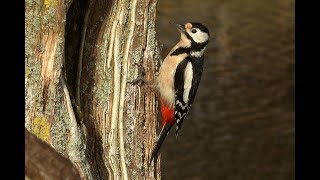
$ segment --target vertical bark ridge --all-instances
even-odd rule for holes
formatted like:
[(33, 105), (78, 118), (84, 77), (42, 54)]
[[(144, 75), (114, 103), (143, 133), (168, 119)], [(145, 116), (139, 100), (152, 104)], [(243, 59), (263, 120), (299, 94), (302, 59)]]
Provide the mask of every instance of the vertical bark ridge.
[[(34, 122), (38, 122), (48, 130), (52, 146), (61, 154), (69, 158), (80, 172), (82, 179), (153, 179), (153, 173), (146, 169), (149, 149), (155, 138), (155, 133), (152, 133), (156, 125), (155, 100), (153, 93), (146, 88), (128, 85), (127, 81), (136, 77), (137, 69), (132, 63), (143, 63), (146, 67), (148, 79), (153, 79), (155, 74), (156, 62), (156, 48), (154, 25), (155, 27), (155, 7), (156, 1), (142, 0), (118, 1), (114, 2), (109, 0), (82, 0), (71, 2), (54, 0), (47, 3), (44, 7), (52, 13), (49, 20), (53, 22), (47, 30), (43, 23), (39, 29), (28, 29), (26, 34), (39, 39), (27, 45), (27, 68), (32, 72), (26, 73), (26, 101), (30, 107), (25, 107), (28, 112), (26, 126), (34, 126)], [(27, 26), (39, 20), (30, 18)], [(40, 64), (37, 59), (44, 59)], [(45, 107), (45, 112), (40, 111)], [(41, 24), (45, 18), (40, 20)], [(41, 86), (45, 84), (45, 89)]]
[(126, 163), (125, 155), (124, 128), (123, 124), (124, 118), (123, 116), (124, 112), (124, 104), (126, 89), (127, 82), (128, 70), (130, 64), (128, 63), (129, 59), (128, 59), (130, 52), (130, 47), (132, 43), (133, 37), (133, 33), (135, 29), (135, 17), (137, 0), (133, 0), (130, 10), (129, 17), (130, 19), (127, 26), (129, 27), (129, 32), (127, 36), (125, 47), (123, 54), (124, 54), (122, 69), (122, 75), (121, 86), (119, 110), (119, 143), (120, 149), (121, 169), (122, 175), (125, 180), (129, 179), (128, 178)]

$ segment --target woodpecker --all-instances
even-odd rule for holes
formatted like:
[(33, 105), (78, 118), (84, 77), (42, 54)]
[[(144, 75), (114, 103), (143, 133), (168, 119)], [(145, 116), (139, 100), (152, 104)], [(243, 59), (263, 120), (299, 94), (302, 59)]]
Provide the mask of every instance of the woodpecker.
[(151, 154), (150, 164), (156, 156), (163, 142), (173, 125), (176, 124), (176, 137), (177, 137), (183, 122), (186, 118), (194, 100), (201, 78), (203, 70), (204, 57), (204, 53), (209, 40), (209, 31), (207, 27), (200, 23), (195, 22), (191, 22), (183, 25), (177, 24), (175, 25), (180, 32), (180, 40), (172, 49), (166, 57), (160, 67), (158, 76), (152, 81), (148, 82), (144, 79), (140, 79), (148, 85), (157, 95), (160, 102), (162, 119), (162, 128)]

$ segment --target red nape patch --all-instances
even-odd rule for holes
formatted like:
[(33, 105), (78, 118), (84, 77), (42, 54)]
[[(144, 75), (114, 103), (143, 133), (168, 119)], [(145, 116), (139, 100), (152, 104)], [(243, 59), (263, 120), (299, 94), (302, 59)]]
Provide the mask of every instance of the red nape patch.
[(162, 127), (167, 123), (169, 123), (173, 125), (174, 125), (174, 109), (171, 109), (167, 104), (162, 101), (164, 100), (161, 100), (161, 105), (162, 121)]

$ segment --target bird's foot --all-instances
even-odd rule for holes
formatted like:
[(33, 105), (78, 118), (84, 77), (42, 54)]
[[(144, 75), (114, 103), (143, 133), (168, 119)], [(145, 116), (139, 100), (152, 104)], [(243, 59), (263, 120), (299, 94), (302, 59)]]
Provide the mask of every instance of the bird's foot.
[(131, 81), (128, 81), (128, 83), (134, 85), (138, 85), (140, 88), (143, 84), (147, 84), (147, 80), (144, 78), (146, 74), (144, 67), (143, 68), (142, 64), (136, 63), (133, 64), (138, 66), (138, 77), (135, 79)]

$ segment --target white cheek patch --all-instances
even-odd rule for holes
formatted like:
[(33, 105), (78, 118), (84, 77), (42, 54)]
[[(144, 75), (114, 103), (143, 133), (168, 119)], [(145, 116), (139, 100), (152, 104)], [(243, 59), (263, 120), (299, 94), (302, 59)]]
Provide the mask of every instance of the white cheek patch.
[(191, 32), (191, 35), (193, 39), (196, 43), (202, 43), (207, 41), (208, 39), (209, 38), (207, 33), (204, 33), (200, 31), (200, 32), (195, 33), (197, 34), (192, 34)]
[(188, 102), (190, 90), (192, 85), (193, 73), (191, 61), (190, 63), (189, 61), (185, 69), (184, 78), (185, 78), (184, 85), (183, 100), (186, 104)]

